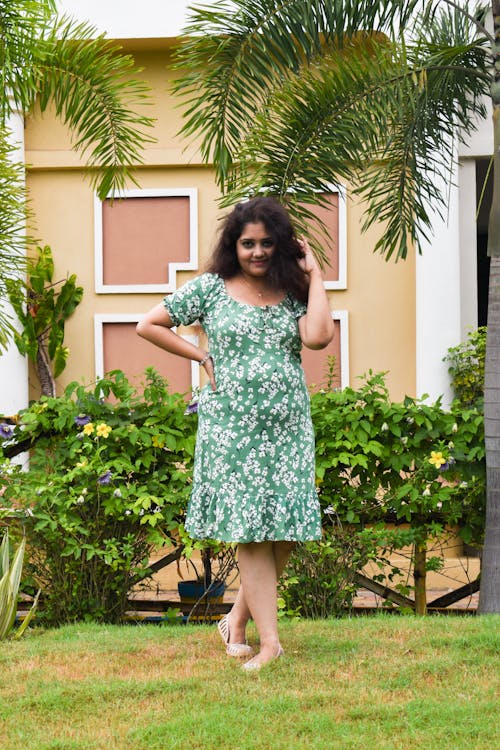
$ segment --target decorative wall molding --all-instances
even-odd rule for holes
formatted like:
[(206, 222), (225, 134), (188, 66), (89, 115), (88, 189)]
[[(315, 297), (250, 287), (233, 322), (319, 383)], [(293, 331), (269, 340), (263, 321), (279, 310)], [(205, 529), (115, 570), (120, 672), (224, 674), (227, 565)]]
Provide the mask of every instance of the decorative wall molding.
[[(168, 262), (166, 254), (165, 269), (165, 282), (146, 284), (105, 284), (104, 279), (104, 256), (105, 250), (103, 240), (103, 202), (95, 194), (94, 202), (95, 291), (99, 294), (159, 293), (164, 294), (175, 291), (177, 287), (176, 271), (189, 271), (198, 269), (198, 201), (196, 188), (161, 188), (159, 189), (139, 189), (125, 190), (115, 194), (110, 194), (107, 199), (124, 200), (128, 198), (150, 198), (187, 197), (189, 201), (189, 260), (180, 262)], [(136, 252), (141, 252), (139, 247)]]
[(338, 321), (340, 325), (340, 363), (341, 385), (342, 389), (350, 385), (349, 358), (349, 329), (348, 310), (341, 310), (339, 311), (332, 311), (331, 315), (334, 321)]
[(324, 285), (326, 290), (342, 290), (347, 288), (347, 221), (346, 198), (346, 187), (342, 186), (331, 186), (331, 193), (338, 193), (338, 236), (336, 239), (338, 258), (338, 279), (333, 281), (325, 280)]

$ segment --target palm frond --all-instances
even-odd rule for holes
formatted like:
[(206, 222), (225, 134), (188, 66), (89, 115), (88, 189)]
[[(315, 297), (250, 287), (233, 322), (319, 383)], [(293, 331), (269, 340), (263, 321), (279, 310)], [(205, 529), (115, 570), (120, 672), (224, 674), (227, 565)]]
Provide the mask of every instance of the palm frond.
[(210, 6), (194, 6), (192, 19), (185, 31), (186, 37), (177, 54), (177, 67), (183, 68), (183, 75), (174, 83), (174, 90), (184, 98), (185, 122), (181, 132), (185, 135), (201, 135), (201, 149), (205, 160), (213, 160), (219, 182), (224, 188), (228, 171), (236, 157), (241, 138), (253, 121), (256, 107), (260, 106), (267, 90), (280, 85), (290, 72), (296, 72), (316, 57), (330, 44), (340, 45), (362, 29), (390, 31), (396, 19), (404, 21), (418, 4), (418, 0), (383, 0), (375, 4), (370, 0), (311, 0), (305, 4), (302, 0), (237, 0), (231, 3), (223, 1), (214, 9)]
[(297, 197), (293, 206), (317, 203), (331, 183), (348, 182), (366, 204), (365, 229), (376, 223), (382, 226), (382, 235), (375, 248), (390, 257), (404, 258), (412, 245), (418, 246), (430, 226), (429, 205), (443, 206), (446, 196), (439, 194), (437, 177), (449, 172), (453, 157), (457, 124), (462, 126), (462, 137), (474, 127), (473, 113), (482, 110), (481, 98), (488, 86), (488, 49), (482, 38), (474, 38), (473, 29), (460, 18), (459, 23), (448, 13), (433, 30), (425, 28), (425, 36), (408, 45), (377, 35), (360, 34), (342, 47), (332, 47), (295, 74), (290, 72), (279, 89), (269, 89), (266, 98), (254, 113), (252, 126), (239, 140), (238, 161), (229, 169), (224, 205), (259, 192), (273, 193), (286, 202), (291, 194)]
[(118, 52), (120, 48), (101, 37), (95, 38), (95, 29), (89, 25), (63, 21), (40, 43), (33, 73), (37, 87), (39, 104), (43, 111), (50, 102), (54, 103), (57, 115), (76, 133), (74, 148), (84, 155), (88, 166), (97, 169), (93, 179), (100, 197), (104, 198), (110, 191), (120, 191), (128, 178), (133, 180), (131, 170), (142, 162), (142, 146), (154, 139), (146, 133), (152, 125), (152, 119), (139, 113), (139, 109), (150, 102), (148, 85), (134, 77), (138, 73), (132, 57)]
[(56, 11), (54, 0), (0, 0), (0, 72), (1, 78), (0, 101), (0, 115), (3, 126), (9, 114), (16, 109), (27, 111), (37, 93), (32, 71), (35, 51), (39, 41), (50, 27)]
[(426, 26), (426, 38), (406, 48), (403, 63), (408, 70), (398, 107), (394, 110), (395, 118), (387, 131), (389, 135), (380, 160), (375, 169), (367, 173), (355, 192), (368, 201), (364, 229), (381, 221), (384, 227), (383, 233), (375, 248), (389, 258), (395, 253), (396, 258), (404, 258), (412, 245), (420, 249), (421, 240), (426, 238), (431, 225), (429, 214), (430, 205), (438, 214), (444, 211), (447, 198), (436, 186), (446, 184), (456, 157), (456, 143), (459, 138), (464, 139), (476, 126), (475, 114), (485, 115), (481, 97), (487, 93), (489, 84), (488, 63), (489, 50), (482, 39), (471, 39), (471, 30), (460, 16), (455, 19), (447, 13), (446, 25), (453, 20), (459, 21), (455, 26), (448, 25), (446, 37), (440, 33), (445, 27), (433, 26), (439, 33), (433, 35)]
[(86, 158), (87, 164), (93, 171), (93, 180), (102, 199), (111, 191), (119, 191), (132, 176), (131, 170), (142, 162), (142, 146), (153, 140), (148, 133), (153, 121), (139, 111), (149, 102), (147, 85), (136, 77), (139, 72), (131, 56), (124, 55), (118, 46), (97, 35), (95, 28), (88, 24), (57, 19), (54, 0), (0, 0), (0, 50), (3, 85), (0, 97), (2, 124), (13, 109), (29, 112), (37, 100), (43, 110), (53, 101), (57, 113), (75, 134), (74, 148)]

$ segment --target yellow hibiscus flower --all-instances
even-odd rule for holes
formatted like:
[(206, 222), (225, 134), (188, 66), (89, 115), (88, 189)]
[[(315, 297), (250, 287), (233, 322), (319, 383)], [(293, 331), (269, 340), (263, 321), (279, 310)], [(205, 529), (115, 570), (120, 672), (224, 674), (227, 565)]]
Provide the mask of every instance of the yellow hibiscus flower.
[(446, 464), (447, 460), (440, 451), (431, 451), (431, 455), (428, 461), (438, 469), (445, 464)]
[(100, 437), (107, 438), (112, 430), (112, 428), (108, 425), (104, 423), (99, 423), (101, 424), (97, 425), (96, 432), (97, 437)]
[(94, 430), (94, 426), (92, 422), (90, 422), (83, 426), (83, 433), (88, 436), (89, 435), (93, 434)]

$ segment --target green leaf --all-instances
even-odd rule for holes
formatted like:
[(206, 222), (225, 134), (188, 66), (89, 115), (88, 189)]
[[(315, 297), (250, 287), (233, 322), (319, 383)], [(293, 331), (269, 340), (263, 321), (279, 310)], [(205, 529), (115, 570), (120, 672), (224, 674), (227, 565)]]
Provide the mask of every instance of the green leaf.
[(5, 532), (0, 548), (0, 640), (5, 639), (10, 632), (15, 621), (17, 609), (18, 592), (23, 564), (25, 545), (25, 539), (23, 539), (15, 551), (10, 564), (8, 555), (9, 545), (8, 532)]

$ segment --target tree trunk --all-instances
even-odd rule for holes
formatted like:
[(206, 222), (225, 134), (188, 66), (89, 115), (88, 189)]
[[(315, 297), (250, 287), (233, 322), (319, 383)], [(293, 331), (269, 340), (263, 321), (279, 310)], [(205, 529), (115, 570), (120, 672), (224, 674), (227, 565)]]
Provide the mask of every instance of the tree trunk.
[(425, 615), (427, 611), (426, 582), (426, 542), (425, 541), (415, 543), (414, 554), (414, 572), (415, 612), (418, 615)]
[(485, 538), (482, 562), (479, 612), (484, 613), (500, 613), (500, 607), (500, 0), (493, 0), (492, 4), (495, 44), (493, 51), (494, 63), (494, 78), (491, 89), (493, 108), (494, 146), (494, 180), (492, 204), (489, 220), (488, 241), (488, 254), (491, 259), (489, 289), (485, 373), (485, 398), (484, 402), (487, 486), (486, 519)]
[(42, 395), (56, 397), (56, 387), (51, 365), (43, 338), (39, 336), (38, 341), (38, 345), (36, 365), (37, 374), (40, 382)]
[(487, 493), (485, 539), (482, 560), (479, 611), (483, 613), (500, 613), (500, 257), (491, 257), (488, 309), (488, 322), (485, 369), (485, 399), (484, 403), (487, 479)]

